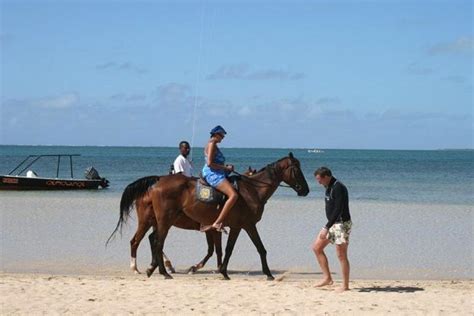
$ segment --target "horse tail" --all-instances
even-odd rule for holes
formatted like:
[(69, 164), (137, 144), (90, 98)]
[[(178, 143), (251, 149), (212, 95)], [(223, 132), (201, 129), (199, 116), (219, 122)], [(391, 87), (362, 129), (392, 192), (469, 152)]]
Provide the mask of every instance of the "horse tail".
[(119, 230), (121, 234), (122, 226), (127, 220), (130, 215), (130, 212), (135, 201), (143, 196), (148, 192), (149, 188), (155, 184), (159, 180), (160, 176), (148, 176), (139, 179), (129, 184), (125, 189), (122, 195), (120, 203), (120, 213), (119, 220), (114, 231), (107, 240), (106, 247), (109, 242)]

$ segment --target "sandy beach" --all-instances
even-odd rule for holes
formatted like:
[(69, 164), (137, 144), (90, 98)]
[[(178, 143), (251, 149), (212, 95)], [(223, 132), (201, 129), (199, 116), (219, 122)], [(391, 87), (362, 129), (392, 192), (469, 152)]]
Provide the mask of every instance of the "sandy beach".
[(263, 276), (252, 273), (233, 273), (231, 281), (225, 281), (218, 275), (208, 271), (193, 275), (175, 274), (173, 280), (164, 280), (158, 275), (148, 278), (143, 275), (104, 276), (90, 275), (77, 276), (34, 274), (0, 274), (2, 315), (22, 314), (173, 314), (216, 314), (220, 315), (267, 314), (299, 315), (306, 314), (318, 315), (369, 314), (399, 314), (422, 315), (431, 314), (474, 315), (473, 280), (418, 281), (414, 280), (353, 280), (350, 291), (339, 294), (333, 290), (338, 286), (337, 280), (333, 286), (321, 289), (313, 287), (318, 275), (301, 275), (289, 272), (276, 275), (276, 281), (266, 281)]

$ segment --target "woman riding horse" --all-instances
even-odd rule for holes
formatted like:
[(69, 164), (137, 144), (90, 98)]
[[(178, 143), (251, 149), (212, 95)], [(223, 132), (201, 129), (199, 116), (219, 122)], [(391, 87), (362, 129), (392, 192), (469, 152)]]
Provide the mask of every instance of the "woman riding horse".
[(225, 157), (217, 146), (224, 138), (226, 134), (226, 132), (222, 126), (218, 125), (210, 131), (211, 136), (204, 150), (205, 158), (206, 162), (202, 170), (202, 174), (206, 181), (213, 187), (225, 194), (227, 198), (221, 212), (215, 222), (211, 225), (204, 226), (201, 231), (207, 231), (211, 229), (214, 229), (220, 232), (223, 230), (223, 222), (227, 216), (230, 210), (234, 205), (237, 200), (238, 196), (237, 192), (226, 178), (227, 174), (232, 172), (234, 169), (233, 165), (225, 165)]

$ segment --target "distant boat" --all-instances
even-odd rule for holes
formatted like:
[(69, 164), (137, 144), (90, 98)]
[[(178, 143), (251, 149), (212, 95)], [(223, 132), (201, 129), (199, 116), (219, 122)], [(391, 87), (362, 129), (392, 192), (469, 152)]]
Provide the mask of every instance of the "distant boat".
[[(25, 159), (6, 175), (0, 175), (0, 190), (77, 190), (106, 188), (110, 185), (108, 180), (100, 177), (96, 169), (92, 167), (87, 168), (85, 174), (86, 179), (81, 179), (73, 178), (73, 168), (72, 157), (81, 155), (64, 154), (59, 155), (30, 155)], [(33, 170), (25, 171), (29, 168), (42, 157), (56, 157), (57, 159), (56, 178), (39, 177)], [(69, 157), (69, 161), (71, 178), (59, 178), (59, 170), (61, 159), (61, 157)], [(26, 164), (26, 166), (15, 174), (14, 173)], [(20, 175), (26, 171), (24, 176)]]
[(308, 149), (308, 151), (307, 149), (308, 153), (324, 153), (324, 150), (316, 149)]

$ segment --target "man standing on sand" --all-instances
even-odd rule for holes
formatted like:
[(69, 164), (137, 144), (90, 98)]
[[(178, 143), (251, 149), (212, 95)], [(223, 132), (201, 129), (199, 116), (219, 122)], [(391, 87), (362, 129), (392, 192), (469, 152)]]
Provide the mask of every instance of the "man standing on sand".
[(315, 286), (319, 287), (332, 285), (333, 281), (330, 273), (328, 261), (323, 249), (330, 243), (335, 244), (338, 258), (340, 262), (342, 271), (343, 285), (335, 291), (340, 292), (349, 290), (349, 278), (350, 266), (347, 254), (352, 223), (349, 211), (349, 202), (348, 191), (344, 184), (332, 176), (331, 170), (326, 167), (321, 167), (314, 172), (315, 180), (326, 188), (325, 197), (325, 204), (326, 216), (328, 220), (327, 224), (322, 228), (315, 240), (312, 247), (321, 268), (323, 275), (323, 280)]
[(192, 164), (188, 159), (187, 157), (189, 154), (190, 150), (190, 146), (188, 142), (186, 141), (181, 141), (179, 144), (180, 155), (176, 158), (173, 165), (174, 173), (176, 174), (181, 173), (187, 177), (191, 177), (193, 169)]

